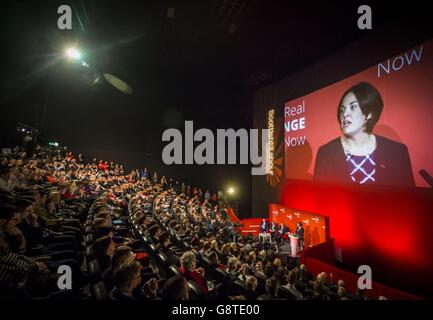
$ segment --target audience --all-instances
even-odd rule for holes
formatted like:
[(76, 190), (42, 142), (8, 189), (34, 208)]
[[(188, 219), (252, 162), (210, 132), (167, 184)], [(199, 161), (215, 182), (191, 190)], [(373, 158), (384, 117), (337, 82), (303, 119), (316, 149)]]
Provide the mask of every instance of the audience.
[[(146, 169), (134, 170), (127, 175), (122, 165), (94, 159), (86, 164), (81, 153), (76, 160), (73, 153), (38, 146), (30, 157), (16, 147), (13, 154), (0, 158), (0, 299), (16, 296), (29, 298), (49, 298), (58, 294), (56, 267), (63, 263), (73, 267), (74, 281), (73, 299), (85, 299), (83, 288), (103, 283), (111, 300), (156, 300), (160, 299), (185, 300), (197, 298), (197, 292), (191, 293), (187, 282), (194, 283), (200, 290), (204, 299), (257, 299), (264, 300), (279, 299), (280, 286), (297, 299), (315, 299), (328, 300), (334, 297), (344, 301), (350, 297), (342, 280), (335, 285), (331, 274), (329, 281), (326, 273), (321, 273), (315, 278), (294, 259), (281, 260), (278, 247), (266, 246), (253, 237), (239, 236), (227, 215), (225, 203), (210, 192), (150, 173)], [(98, 264), (101, 274), (89, 278), (89, 263)], [(232, 286), (235, 281), (244, 285), (242, 294), (234, 293)], [(357, 292), (356, 299), (367, 299), (365, 292)], [(158, 254), (164, 254), (167, 262), (161, 263)]]

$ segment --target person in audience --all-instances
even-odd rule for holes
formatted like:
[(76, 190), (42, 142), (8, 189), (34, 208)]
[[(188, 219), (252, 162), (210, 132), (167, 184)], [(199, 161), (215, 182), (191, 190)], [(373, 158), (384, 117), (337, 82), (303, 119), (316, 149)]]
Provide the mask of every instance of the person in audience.
[(288, 283), (283, 287), (287, 288), (290, 293), (298, 300), (302, 300), (303, 298), (303, 294), (299, 291), (297, 289), (295, 285), (296, 277), (296, 276), (294, 271), (290, 271), (288, 274)]
[(263, 269), (263, 263), (260, 261), (258, 261), (255, 265), (254, 271), (256, 275), (263, 277), (266, 277)]
[(123, 263), (127, 263), (135, 260), (135, 255), (130, 247), (124, 246), (120, 246), (115, 248), (111, 259), (110, 267), (104, 272), (103, 277), (106, 287), (110, 289), (114, 287), (114, 273)]
[(132, 261), (121, 264), (114, 274), (114, 282), (115, 286), (110, 294), (110, 299), (120, 301), (125, 300), (137, 300), (137, 297), (133, 295), (133, 292), (141, 282), (141, 264), (136, 261)]
[(247, 276), (251, 274), (252, 272), (251, 268), (249, 267), (247, 263), (243, 263), (240, 268), (238, 274), (238, 278), (245, 283), (247, 279)]
[(236, 257), (230, 257), (228, 260), (226, 271), (230, 277), (232, 279), (236, 279), (238, 276), (239, 275), (237, 271), (239, 262), (238, 261)]
[(159, 237), (160, 242), (157, 246), (157, 251), (158, 251), (165, 254), (168, 260), (169, 265), (178, 265), (179, 261), (179, 260), (170, 248), (171, 244), (170, 239), (170, 234), (167, 232), (163, 232)]
[(196, 268), (196, 257), (194, 253), (190, 251), (186, 251), (182, 256), (180, 260), (181, 266), (179, 270), (182, 275), (188, 280), (193, 281), (202, 291), (206, 296), (208, 293), (208, 289), (206, 281), (204, 277), (205, 273), (203, 268)]
[[(143, 299), (147, 300), (168, 299), (189, 300), (188, 281), (194, 282), (203, 292), (205, 297), (209, 298), (208, 280), (214, 279), (214, 269), (226, 269), (233, 280), (240, 279), (247, 288), (241, 298), (251, 299), (278, 299), (278, 290), (280, 283), (297, 299), (329, 299), (330, 294), (341, 299), (351, 297), (341, 279), (335, 286), (332, 274), (320, 273), (314, 280), (304, 265), (299, 266), (295, 260), (281, 260), (278, 247), (270, 249), (251, 235), (233, 237), (233, 229), (225, 211), (226, 205), (220, 198), (207, 196), (196, 186), (193, 191), (169, 178), (164, 178), (162, 182), (143, 178), (142, 173), (135, 170), (127, 174), (120, 165), (112, 165), (105, 171), (106, 162), (102, 162), (99, 170), (97, 162), (86, 164), (81, 160), (76, 161), (73, 153), (61, 153), (41, 159), (44, 149), (39, 146), (35, 161), (17, 156), (1, 160), (0, 179), (0, 295), (4, 292), (13, 294), (13, 288), (24, 288), (23, 297), (28, 290), (30, 298), (40, 294), (47, 295), (57, 290), (53, 266), (60, 261), (56, 255), (65, 251), (72, 251), (78, 259), (85, 253), (81, 243), (85, 233), (81, 225), (92, 226), (91, 236), (97, 240), (85, 240), (91, 245), (102, 272), (104, 282), (112, 300), (128, 300)], [(146, 250), (142, 240), (143, 235), (149, 238), (156, 246), (157, 253), (164, 253), (171, 264), (180, 265), (179, 274), (165, 281), (165, 275), (160, 266), (145, 253), (135, 255), (131, 248), (138, 252)], [(204, 268), (197, 268), (196, 254), (210, 259), (205, 276)], [(42, 287), (38, 285), (41, 277), (49, 281), (51, 285)], [(40, 258), (39, 253), (47, 254), (51, 260), (34, 260)], [(266, 287), (266, 293), (258, 298), (258, 288)], [(237, 298), (228, 289), (224, 297)], [(364, 294), (358, 293), (357, 299), (364, 299)], [(315, 291), (310, 298), (311, 287)], [(160, 295), (159, 284), (163, 282)]]
[(330, 300), (329, 291), (325, 284), (326, 279), (324, 273), (320, 273), (317, 277), (315, 282), (314, 283), (314, 291), (312, 299), (315, 300)]
[(279, 286), (278, 281), (274, 278), (267, 278), (265, 287), (266, 289), (266, 294), (262, 295), (257, 298), (259, 300), (274, 300), (278, 299), (278, 290)]
[(225, 270), (225, 266), (221, 263), (220, 264), (219, 258), (217, 254), (217, 253), (212, 251), (209, 255), (208, 257), (209, 257), (211, 264), (212, 267), (214, 268), (218, 268), (224, 270)]
[(183, 276), (179, 275), (177, 275), (167, 280), (164, 285), (162, 289), (162, 299), (165, 300), (189, 300), (189, 292), (187, 282)]
[(297, 274), (298, 277), (296, 282), (296, 286), (300, 288), (306, 288), (309, 283), (312, 279), (312, 277), (311, 275), (304, 264), (301, 264), (299, 268), (299, 270)]
[(149, 228), (149, 234), (153, 243), (156, 244), (160, 243), (159, 242), (159, 237), (161, 233), (161, 229), (160, 228), (156, 223)]
[(161, 299), (158, 295), (158, 291), (159, 285), (157, 279), (153, 277), (154, 278), (151, 278), (143, 285), (142, 290), (142, 297), (146, 300), (161, 300)]
[(208, 256), (210, 254), (211, 250), (211, 243), (209, 241), (205, 241), (203, 244), (203, 246), (201, 250), (200, 251), (201, 254), (205, 256)]
[(258, 284), (257, 279), (255, 276), (248, 276), (246, 282), (246, 286), (248, 290), (248, 291), (246, 294), (247, 301), (248, 300), (256, 300), (258, 296), (257, 289)]
[(350, 300), (348, 296), (348, 295), (347, 291), (345, 287), (339, 287), (338, 290), (337, 294), (340, 300)]
[(95, 254), (95, 256), (99, 264), (101, 271), (104, 272), (110, 268), (112, 258), (115, 248), (114, 242), (113, 242), (111, 237), (107, 236), (103, 236), (103, 237), (97, 239), (93, 245), (93, 250)]

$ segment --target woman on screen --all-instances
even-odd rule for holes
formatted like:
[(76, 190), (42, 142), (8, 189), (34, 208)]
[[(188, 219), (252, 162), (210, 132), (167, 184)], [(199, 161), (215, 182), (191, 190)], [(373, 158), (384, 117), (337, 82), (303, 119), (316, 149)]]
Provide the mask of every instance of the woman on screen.
[(350, 182), (360, 184), (374, 184), (408, 186), (414, 186), (414, 180), (411, 167), (411, 163), (407, 147), (403, 144), (374, 134), (373, 130), (379, 119), (383, 108), (383, 102), (380, 94), (376, 88), (369, 83), (361, 82), (350, 88), (343, 94), (337, 109), (337, 118), (341, 131), (341, 136), (320, 147), (317, 154), (314, 173), (314, 180), (334, 182)]

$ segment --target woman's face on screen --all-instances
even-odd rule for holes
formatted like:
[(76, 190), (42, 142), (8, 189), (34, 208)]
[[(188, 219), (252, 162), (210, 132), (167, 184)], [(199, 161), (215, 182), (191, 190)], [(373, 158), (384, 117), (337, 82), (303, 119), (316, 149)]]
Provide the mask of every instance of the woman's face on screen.
[(357, 133), (365, 131), (365, 126), (367, 122), (368, 117), (363, 114), (357, 98), (353, 92), (349, 92), (344, 97), (340, 106), (339, 115), (340, 124), (342, 132), (345, 136), (352, 136)]

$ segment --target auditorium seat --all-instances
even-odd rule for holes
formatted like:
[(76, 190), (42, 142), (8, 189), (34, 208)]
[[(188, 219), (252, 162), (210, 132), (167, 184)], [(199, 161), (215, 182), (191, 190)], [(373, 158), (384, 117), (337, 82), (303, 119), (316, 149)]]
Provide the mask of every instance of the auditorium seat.
[(292, 300), (296, 300), (296, 296), (293, 295), (288, 289), (284, 287), (280, 287), (278, 292), (278, 296), (283, 299)]
[(227, 272), (219, 268), (215, 268), (214, 273), (213, 271), (214, 279), (217, 281), (225, 285), (225, 286), (229, 286), (233, 283), (232, 282), (231, 278)]
[(215, 267), (212, 264), (209, 258), (203, 255), (204, 254), (200, 254), (196, 257), (198, 257), (199, 266), (203, 267), (205, 271), (206, 278), (209, 280), (213, 280), (214, 278), (214, 271)]
[(93, 231), (93, 230), (92, 226), (86, 226), (85, 229), (85, 234), (88, 235), (92, 233)]
[(102, 272), (100, 268), (100, 266), (97, 260), (96, 259), (89, 262), (89, 267), (88, 267), (90, 279), (92, 283), (95, 283), (102, 279)]
[(192, 280), (188, 281), (189, 294), (190, 300), (202, 300), (205, 296), (203, 292)]
[(87, 234), (85, 237), (85, 245), (88, 245), (93, 244), (94, 240), (94, 238), (93, 234)]
[(201, 266), (206, 269), (207, 268), (211, 265), (211, 263), (210, 259), (206, 256), (200, 253), (197, 256), (198, 261), (200, 266)]
[(177, 236), (173, 234), (172, 234), (171, 238), (171, 242), (176, 246), (180, 248), (183, 246), (181, 239)]
[(84, 254), (80, 269), (83, 272), (87, 272), (88, 270), (88, 262), (86, 254), (85, 256)]
[(175, 265), (172, 265), (168, 268), (167, 273), (167, 274), (169, 278), (180, 274), (179, 268)]
[(246, 286), (244, 282), (239, 279), (236, 279), (233, 283), (230, 290), (232, 293), (232, 295), (242, 295), (246, 297), (248, 296), (249, 289)]
[(94, 298), (98, 301), (105, 300), (107, 300), (108, 295), (106, 287), (103, 281), (100, 281), (93, 285)]
[(142, 239), (146, 246), (148, 246), (151, 242), (149, 238), (145, 235), (144, 236), (143, 234)]
[(266, 277), (256, 274), (254, 274), (257, 280), (257, 288), (256, 290), (258, 294), (265, 294), (266, 292), (266, 285), (265, 287), (266, 281)]
[(167, 256), (163, 253), (158, 253), (156, 256), (156, 261), (158, 265), (160, 272), (162, 271), (163, 275), (166, 275), (169, 267), (169, 262)]
[(190, 247), (188, 242), (183, 242), (184, 250), (188, 251), (189, 249), (190, 251)]
[(93, 247), (90, 245), (89, 244), (86, 248), (86, 252), (85, 252), (87, 259), (88, 263), (89, 262), (94, 259), (95, 255), (94, 254)]
[(152, 258), (156, 258), (155, 257), (157, 253), (157, 250), (155, 245), (151, 243), (150, 243), (147, 248), (147, 250), (149, 254)]
[(87, 300), (91, 299), (92, 296), (90, 284), (89, 283), (85, 285), (81, 290), (82, 296), (82, 300)]

